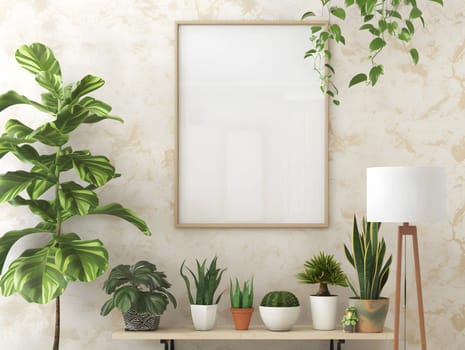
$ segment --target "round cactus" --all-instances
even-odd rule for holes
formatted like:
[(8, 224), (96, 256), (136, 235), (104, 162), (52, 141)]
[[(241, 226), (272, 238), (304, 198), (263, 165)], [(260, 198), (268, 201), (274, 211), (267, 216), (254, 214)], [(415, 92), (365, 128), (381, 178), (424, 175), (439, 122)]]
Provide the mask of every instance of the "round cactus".
[(287, 291), (273, 291), (268, 293), (264, 296), (260, 305), (270, 307), (294, 307), (300, 305), (299, 301), (296, 296), (292, 293)]

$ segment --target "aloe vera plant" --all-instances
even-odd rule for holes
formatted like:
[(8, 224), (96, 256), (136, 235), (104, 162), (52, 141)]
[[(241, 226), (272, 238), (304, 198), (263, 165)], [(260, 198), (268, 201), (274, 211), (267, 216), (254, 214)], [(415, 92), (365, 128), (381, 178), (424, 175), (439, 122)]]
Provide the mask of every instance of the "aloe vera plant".
[(101, 204), (96, 191), (118, 175), (107, 157), (93, 154), (88, 150), (76, 150), (71, 147), (71, 135), (78, 127), (106, 120), (123, 120), (111, 115), (111, 106), (87, 95), (104, 85), (104, 79), (89, 74), (74, 84), (64, 84), (60, 66), (51, 49), (40, 43), (21, 46), (16, 52), (15, 57), (20, 66), (34, 75), (36, 82), (45, 90), (39, 103), (12, 90), (0, 95), (0, 112), (13, 105), (28, 105), (40, 112), (36, 119), (45, 114), (44, 123), (37, 127), (33, 128), (16, 119), (9, 119), (5, 125), (5, 131), (0, 137), (0, 159), (9, 154), (23, 162), (28, 170), (14, 170), (0, 174), (0, 202), (7, 202), (14, 206), (25, 206), (39, 219), (39, 223), (33, 227), (6, 232), (0, 239), (0, 274), (13, 245), (22, 238), (32, 235), (48, 237), (46, 243), (24, 251), (15, 258), (0, 278), (0, 291), (5, 297), (17, 293), (28, 302), (44, 304), (56, 300), (54, 350), (59, 349), (60, 321), (60, 298), (71, 281), (91, 282), (104, 273), (108, 267), (108, 253), (100, 239), (82, 239), (77, 233), (66, 231), (66, 222), (73, 217), (98, 214), (113, 215), (129, 222), (146, 235), (151, 235), (148, 225), (132, 211), (116, 203)]
[[(215, 256), (208, 267), (206, 267), (207, 259), (203, 260), (201, 264), (198, 260), (196, 260), (197, 274), (195, 274), (189, 267), (185, 266), (185, 261), (181, 264), (180, 273), (186, 285), (190, 304), (201, 305), (211, 305), (218, 304), (223, 293), (220, 293), (216, 299), (214, 297), (220, 283), (223, 273), (227, 269), (217, 268), (217, 257)], [(184, 272), (184, 267), (188, 270), (194, 281), (196, 293), (195, 300), (193, 297), (190, 281), (188, 277)]]
[(235, 289), (233, 286), (232, 280), (230, 280), (230, 300), (232, 308), (252, 308), (253, 304), (254, 291), (253, 282), (253, 278), (249, 281), (245, 281), (241, 290), (239, 281), (236, 277), (235, 284)]
[(354, 215), (351, 250), (344, 244), (345, 254), (349, 262), (354, 268), (357, 276), (358, 284), (358, 292), (354, 284), (348, 279), (349, 286), (358, 299), (375, 300), (381, 298), (381, 292), (388, 279), (393, 256), (391, 254), (385, 262), (386, 250), (386, 244), (384, 238), (379, 239), (378, 234), (381, 224), (378, 222), (367, 222), (365, 217), (363, 217), (362, 227), (362, 231), (359, 231), (356, 217)]

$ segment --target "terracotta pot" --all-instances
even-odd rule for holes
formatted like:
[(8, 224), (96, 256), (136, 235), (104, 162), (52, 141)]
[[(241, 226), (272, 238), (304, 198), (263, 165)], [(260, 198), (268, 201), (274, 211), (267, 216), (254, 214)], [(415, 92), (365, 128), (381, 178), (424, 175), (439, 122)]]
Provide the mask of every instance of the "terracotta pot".
[(356, 307), (359, 318), (359, 321), (357, 325), (357, 332), (368, 333), (379, 333), (383, 332), (385, 320), (388, 312), (389, 304), (389, 298), (383, 298), (375, 300), (365, 300), (353, 298), (349, 298), (349, 305)]
[(254, 312), (254, 308), (230, 308), (235, 326), (236, 331), (237, 330), (248, 330), (253, 312)]

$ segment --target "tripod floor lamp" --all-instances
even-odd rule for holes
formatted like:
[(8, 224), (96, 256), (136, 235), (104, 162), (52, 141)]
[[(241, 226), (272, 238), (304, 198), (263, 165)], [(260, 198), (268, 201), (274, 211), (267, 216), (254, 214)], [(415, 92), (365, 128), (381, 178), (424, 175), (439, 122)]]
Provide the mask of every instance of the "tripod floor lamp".
[(398, 227), (397, 248), (397, 262), (395, 300), (394, 331), (394, 350), (398, 350), (399, 345), (401, 279), (403, 243), (403, 237), (411, 237), (413, 245), (413, 259), (414, 263), (418, 306), (421, 349), (427, 350), (424, 315), (417, 233), (417, 228), (408, 223), (415, 222), (424, 222), (439, 221), (445, 218), (445, 195), (446, 189), (444, 168), (436, 167), (379, 167), (367, 169), (367, 220), (377, 222), (392, 222), (403, 223)]

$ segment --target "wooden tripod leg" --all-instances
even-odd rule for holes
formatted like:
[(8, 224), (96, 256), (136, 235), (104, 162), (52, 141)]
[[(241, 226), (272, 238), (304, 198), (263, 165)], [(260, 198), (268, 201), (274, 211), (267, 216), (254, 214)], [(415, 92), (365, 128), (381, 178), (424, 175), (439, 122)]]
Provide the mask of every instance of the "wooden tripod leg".
[(400, 303), (401, 281), (402, 263), (403, 237), (402, 228), (403, 227), (399, 226), (397, 241), (397, 263), (396, 278), (395, 301), (395, 305), (394, 328), (394, 350), (399, 350), (399, 340), (400, 318)]
[(419, 325), (420, 329), (421, 345), (422, 350), (427, 350), (426, 341), (426, 337), (424, 315), (423, 301), (421, 280), (420, 265), (419, 254), (417, 234), (415, 229), (415, 231), (412, 235), (414, 256), (415, 271), (416, 275), (416, 286), (418, 303)]

